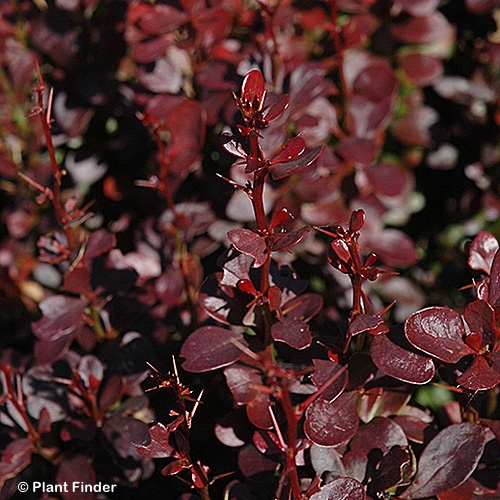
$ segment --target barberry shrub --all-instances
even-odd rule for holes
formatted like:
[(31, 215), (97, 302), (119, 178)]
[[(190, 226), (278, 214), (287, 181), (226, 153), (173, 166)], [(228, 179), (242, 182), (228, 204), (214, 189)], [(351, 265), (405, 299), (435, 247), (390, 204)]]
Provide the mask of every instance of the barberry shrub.
[[(117, 484), (108, 497), (259, 500), (394, 499), (470, 500), (500, 497), (498, 416), (500, 275), (498, 231), (498, 50), (495, 2), (380, 1), (282, 2), (205, 1), (0, 2), (1, 173), (0, 298), (2, 328), (0, 362), (0, 498), (40, 498), (39, 492), (18, 493), (19, 482)], [(66, 500), (104, 496), (61, 489), (54, 495)]]

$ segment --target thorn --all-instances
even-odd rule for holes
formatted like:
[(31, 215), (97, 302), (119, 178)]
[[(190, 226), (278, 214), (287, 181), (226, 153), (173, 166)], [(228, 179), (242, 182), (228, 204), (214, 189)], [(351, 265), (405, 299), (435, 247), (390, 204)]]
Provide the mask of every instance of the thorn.
[(268, 407), (268, 408), (273, 424), (280, 446), (282, 452), (286, 452), (287, 448), (287, 445), (284, 439), (280, 429), (276, 418), (271, 406)]
[(231, 343), (241, 350), (244, 353), (248, 356), (256, 361), (260, 361), (260, 359), (257, 354), (252, 351), (246, 346), (236, 339), (231, 339)]
[(52, 111), (53, 97), (54, 91), (53, 87), (50, 88), (47, 108), (46, 115), (46, 121), (49, 126), (51, 125), (52, 121), (51, 115)]
[(186, 415), (186, 420), (188, 428), (192, 428), (191, 427), (192, 420), (196, 411), (200, 403), (202, 402), (201, 399), (204, 392), (204, 389), (202, 389), (198, 397), (195, 401), (195, 404), (193, 408), (190, 413)]

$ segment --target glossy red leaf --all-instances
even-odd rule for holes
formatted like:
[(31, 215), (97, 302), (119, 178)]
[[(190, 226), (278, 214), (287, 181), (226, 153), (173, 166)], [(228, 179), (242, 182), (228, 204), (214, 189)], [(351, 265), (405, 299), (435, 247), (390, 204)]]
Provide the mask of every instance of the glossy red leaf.
[(425, 384), (431, 381), (435, 372), (434, 364), (430, 358), (414, 351), (410, 345), (406, 346), (404, 340), (401, 336), (394, 333), (388, 335), (382, 334), (373, 337), (370, 349), (373, 363), (385, 374), (401, 381), (414, 384)]
[(242, 158), (247, 158), (247, 154), (240, 142), (231, 134), (223, 133), (221, 136), (221, 144), (224, 149), (229, 153), (235, 156)]
[(365, 487), (359, 482), (353, 478), (345, 477), (341, 477), (333, 480), (321, 488), (321, 491), (311, 496), (311, 500), (366, 500)]
[(421, 310), (414, 313), (408, 317), (405, 323), (405, 334), (408, 340), (413, 346), (427, 354), (435, 357), (447, 363), (453, 364), (457, 362), (463, 357), (470, 354), (474, 354), (475, 351), (466, 344), (462, 340), (466, 332), (460, 315), (453, 310), (447, 307), (433, 306)]
[(235, 230), (229, 231), (227, 235), (229, 240), (237, 250), (244, 254), (251, 256), (254, 260), (253, 267), (261, 267), (266, 261), (269, 255), (265, 238), (254, 232), (248, 229), (237, 229)]
[(423, 451), (418, 461), (416, 477), (412, 484), (399, 497), (406, 500), (427, 498), (452, 489), (466, 481), (474, 471), (483, 452), (486, 440), (484, 430), (480, 425), (472, 423), (462, 423), (448, 426), (430, 441)]
[(290, 99), (289, 95), (283, 95), (273, 104), (267, 109), (265, 113), (265, 117), (266, 121), (272, 121), (278, 117), (287, 109), (289, 105)]
[(251, 70), (245, 77), (242, 84), (241, 93), (241, 98), (249, 102), (250, 104), (255, 103), (259, 106), (262, 102), (264, 96), (265, 90), (265, 81), (262, 74), (259, 70)]
[(300, 171), (314, 162), (321, 154), (324, 148), (323, 146), (319, 146), (308, 153), (302, 154), (296, 158), (288, 161), (277, 163), (273, 163), (268, 167), (273, 180), (280, 180)]
[(312, 337), (308, 324), (301, 320), (293, 318), (286, 318), (272, 325), (271, 330), (272, 338), (277, 341), (283, 342), (295, 349), (300, 350), (304, 349), (310, 346), (312, 341)]
[(179, 459), (180, 460), (175, 460), (166, 465), (161, 471), (161, 474), (167, 476), (175, 475), (182, 471), (184, 467), (183, 464), (183, 460)]
[(468, 264), (471, 269), (480, 270), (489, 275), (493, 260), (499, 248), (499, 243), (496, 237), (488, 231), (480, 231), (468, 247)]
[(231, 364), (237, 361), (243, 354), (241, 350), (234, 342), (247, 345), (243, 335), (215, 326), (203, 326), (194, 331), (186, 340), (181, 348), (180, 355), (186, 359), (182, 365), (185, 370), (197, 373), (217, 369)]
[(318, 445), (327, 446), (334, 446), (349, 441), (355, 434), (359, 425), (359, 420), (357, 412), (357, 395), (354, 391), (348, 393), (344, 393), (331, 403), (322, 398), (318, 398), (306, 409), (306, 418), (304, 424), (304, 430), (309, 439)]
[(306, 147), (306, 141), (301, 137), (293, 137), (270, 162), (273, 164), (281, 162), (286, 162), (296, 158), (304, 152)]

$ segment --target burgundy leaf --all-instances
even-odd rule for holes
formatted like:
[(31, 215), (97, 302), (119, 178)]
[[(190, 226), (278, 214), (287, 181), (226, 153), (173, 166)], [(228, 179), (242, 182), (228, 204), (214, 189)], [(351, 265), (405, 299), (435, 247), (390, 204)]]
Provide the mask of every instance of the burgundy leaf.
[[(342, 367), (339, 363), (335, 363), (328, 360), (317, 359), (313, 359), (315, 370), (311, 380), (318, 389), (319, 389), (333, 377)], [(329, 402), (333, 402), (342, 393), (346, 386), (348, 381), (348, 375), (346, 370), (344, 373), (340, 375), (323, 390), (320, 397)]]
[(141, 4), (141, 9), (146, 10), (142, 14), (139, 21), (139, 27), (145, 34), (156, 35), (161, 35), (173, 30), (183, 24), (187, 21), (187, 14), (171, 6), (162, 4), (155, 4), (154, 6), (146, 4)]
[(355, 316), (349, 324), (348, 331), (351, 336), (354, 336), (366, 331), (373, 335), (377, 335), (388, 332), (388, 328), (385, 324), (383, 319), (379, 316), (361, 313)]
[(400, 230), (393, 228), (384, 228), (377, 233), (377, 238), (370, 241), (371, 248), (384, 263), (390, 266), (399, 267), (407, 267), (414, 264), (417, 260), (417, 252), (415, 242), (408, 236)]
[(270, 396), (267, 392), (261, 391), (257, 391), (256, 396), (247, 404), (246, 409), (247, 416), (251, 423), (260, 429), (267, 430), (271, 429), (274, 425), (270, 414), (271, 403)]
[(377, 149), (374, 141), (369, 139), (363, 139), (351, 136), (344, 138), (337, 144), (336, 153), (342, 157), (344, 161), (366, 167), (371, 164), (375, 156)]
[(484, 450), (486, 439), (484, 430), (480, 425), (472, 423), (462, 423), (448, 426), (429, 442), (419, 458), (415, 480), (400, 496), (403, 499), (418, 499), (431, 497), (454, 488), (466, 481), (474, 471)]
[(434, 364), (430, 358), (414, 351), (409, 344), (407, 349), (404, 345), (404, 340), (394, 333), (387, 335), (379, 335), (373, 337), (370, 349), (373, 363), (384, 373), (398, 380), (414, 384), (425, 384), (431, 381), (435, 372)]
[(412, 83), (420, 87), (424, 87), (432, 84), (443, 74), (443, 64), (440, 58), (416, 52), (405, 56), (400, 59), (400, 66), (407, 77)]
[(479, 334), (482, 341), (480, 347), (482, 347), (494, 343), (497, 339), (497, 333), (495, 325), (495, 317), (493, 308), (485, 301), (481, 300), (477, 300), (468, 304), (463, 315), (466, 322), (472, 333), (473, 332)]
[(376, 417), (367, 424), (361, 426), (350, 442), (350, 449), (367, 455), (373, 450), (377, 449), (381, 451), (384, 456), (389, 450), (395, 446), (406, 447), (408, 444), (406, 436), (402, 428), (391, 419), (384, 417)]
[(252, 427), (248, 425), (248, 420), (244, 413), (235, 411), (233, 412), (227, 413), (221, 418), (217, 422), (214, 429), (214, 433), (218, 440), (226, 446), (237, 448), (242, 446), (252, 439)]
[(15, 477), (31, 463), (32, 454), (36, 450), (30, 439), (26, 438), (21, 438), (10, 442), (5, 448), (0, 463), (0, 491), (7, 480)]
[(236, 229), (229, 232), (227, 236), (236, 249), (242, 253), (251, 256), (254, 260), (253, 267), (261, 267), (266, 261), (268, 257), (268, 251), (265, 238), (248, 229)]
[[(56, 480), (58, 484), (74, 484), (75, 482), (79, 482), (85, 485), (94, 485), (96, 482), (96, 474), (89, 459), (81, 454), (65, 460), (61, 464), (57, 472)], [(96, 495), (92, 492), (86, 492), (81, 489), (63, 488), (61, 495), (64, 500), (92, 500)]]
[(366, 171), (366, 174), (371, 187), (375, 193), (381, 200), (394, 198), (405, 194), (412, 186), (411, 177), (408, 170), (401, 168), (401, 166), (388, 163), (378, 163), (380, 164), (370, 166)]
[(232, 135), (224, 132), (221, 136), (221, 143), (223, 148), (229, 153), (235, 156), (242, 158), (247, 158), (247, 154), (240, 142)]
[(269, 108), (265, 113), (265, 117), (266, 121), (271, 121), (278, 117), (287, 109), (289, 105), (290, 99), (289, 95), (283, 95), (273, 104)]
[(495, 312), (498, 308), (500, 303), (500, 252), (497, 251), (494, 258), (492, 263), (490, 272), (489, 291), (489, 296), (488, 301), (495, 310)]
[(241, 472), (246, 478), (264, 472), (274, 472), (278, 465), (276, 462), (268, 458), (261, 453), (250, 443), (241, 450), (238, 456), (238, 465)]
[(471, 269), (480, 270), (489, 275), (493, 260), (499, 248), (499, 242), (492, 234), (486, 231), (481, 231), (473, 240), (468, 248), (468, 264)]
[(394, 120), (391, 125), (391, 129), (396, 138), (405, 145), (414, 146), (422, 146), (427, 147), (431, 145), (431, 135), (429, 130), (439, 119), (439, 114), (435, 109), (428, 106), (422, 106), (411, 109), (401, 117)]
[(295, 297), (284, 304), (282, 313), (286, 316), (284, 317), (290, 318), (301, 319), (305, 321), (308, 321), (321, 311), (323, 304), (323, 299), (321, 295), (312, 293), (305, 293)]
[(414, 416), (408, 415), (396, 415), (393, 419), (404, 431), (406, 435), (411, 441), (422, 444), (424, 441), (424, 435), (425, 431), (429, 426), (429, 422), (420, 419)]
[(241, 93), (241, 98), (246, 100), (251, 104), (255, 103), (260, 106), (265, 92), (265, 81), (262, 74), (259, 70), (252, 70), (246, 75), (242, 84)]
[(357, 395), (354, 391), (340, 395), (334, 402), (330, 403), (322, 398), (318, 398), (306, 409), (306, 419), (304, 425), (304, 430), (306, 434), (314, 443), (324, 446), (334, 446), (349, 441), (355, 434), (359, 425), (359, 420), (357, 412)]
[(311, 496), (311, 500), (366, 500), (365, 487), (359, 482), (353, 478), (345, 477), (335, 479), (327, 484), (317, 493)]
[(269, 167), (270, 174), (273, 180), (279, 180), (298, 172), (313, 163), (320, 155), (325, 147), (319, 146), (308, 153), (303, 154), (294, 159), (285, 162), (275, 163), (277, 164), (272, 163)]
[(228, 386), (236, 403), (239, 404), (247, 404), (255, 398), (257, 394), (256, 386), (263, 384), (261, 374), (254, 368), (247, 366), (238, 364), (234, 364), (225, 368), (224, 373), (226, 380)]
[(186, 340), (181, 348), (180, 355), (186, 359), (182, 365), (185, 370), (197, 373), (217, 369), (231, 364), (238, 360), (243, 354), (241, 350), (235, 343), (246, 345), (243, 335), (215, 326), (203, 326), (194, 331)]
[(145, 437), (141, 441), (146, 441), (146, 443), (141, 442), (137, 439), (133, 441), (134, 446), (139, 454), (145, 457), (152, 458), (168, 458), (176, 456), (176, 452), (170, 443), (171, 432), (162, 423), (158, 422), (153, 427), (149, 428), (149, 438)]
[(472, 391), (478, 391), (490, 389), (500, 384), (500, 373), (490, 366), (486, 358), (479, 355), (473, 359), (472, 363), (462, 375), (457, 379), (457, 383), (459, 386)]
[(299, 242), (310, 232), (311, 228), (310, 226), (305, 226), (300, 229), (295, 231), (287, 232), (276, 233), (272, 235), (272, 251), (281, 251), (286, 250), (293, 246)]
[(396, 39), (405, 43), (418, 44), (428, 43), (451, 39), (454, 35), (454, 29), (443, 14), (435, 10), (432, 14), (424, 16), (410, 17), (405, 21), (395, 24), (391, 28), (391, 32)]
[(467, 345), (462, 340), (466, 332), (460, 316), (457, 312), (447, 307), (433, 306), (421, 310), (414, 313), (408, 317), (405, 323), (405, 334), (409, 342), (418, 349), (447, 363), (453, 364), (457, 362), (463, 357), (470, 354), (474, 354), (474, 350)]
[(300, 350), (304, 349), (310, 346), (312, 341), (312, 336), (308, 325), (304, 321), (292, 318), (285, 318), (285, 319), (274, 324), (271, 328), (271, 334), (274, 340), (283, 342), (295, 349)]
[(59, 295), (54, 295), (42, 300), (39, 306), (44, 316), (40, 320), (32, 324), (33, 332), (40, 340), (49, 341), (57, 340), (66, 335), (72, 334), (83, 321), (83, 315), (86, 304), (80, 299)]
[(183, 466), (183, 461), (179, 459), (180, 460), (175, 460), (166, 465), (161, 471), (161, 474), (166, 476), (175, 475), (182, 471), (184, 467)]
[(273, 164), (282, 162), (286, 162), (296, 158), (303, 153), (306, 147), (306, 141), (301, 137), (294, 137), (282, 148), (278, 155), (273, 158), (271, 162)]
[(385, 491), (396, 486), (408, 485), (414, 472), (412, 465), (412, 457), (411, 453), (407, 447), (393, 446), (382, 459), (375, 473), (375, 478), (369, 484), (368, 490), (370, 494)]

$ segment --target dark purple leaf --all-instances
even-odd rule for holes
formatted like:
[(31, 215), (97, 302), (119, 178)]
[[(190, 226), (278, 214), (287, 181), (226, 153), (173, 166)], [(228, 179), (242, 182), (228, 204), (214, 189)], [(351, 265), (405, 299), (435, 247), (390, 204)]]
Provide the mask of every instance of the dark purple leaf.
[(405, 323), (405, 334), (409, 342), (418, 349), (447, 363), (453, 364), (459, 361), (463, 357), (470, 354), (474, 354), (474, 350), (467, 345), (462, 340), (466, 332), (460, 315), (452, 309), (445, 307), (433, 306), (421, 310), (414, 313), (408, 317)]
[(365, 425), (361, 425), (357, 432), (350, 442), (350, 449), (364, 454), (368, 456), (373, 449), (379, 449), (384, 456), (394, 446), (406, 447), (408, 444), (406, 436), (402, 428), (390, 419), (385, 417), (376, 417), (371, 421)]
[(254, 445), (249, 444), (241, 450), (238, 456), (238, 465), (241, 472), (246, 478), (264, 472), (274, 472), (278, 466), (277, 462), (270, 459), (265, 456), (256, 449)]
[(495, 310), (495, 312), (498, 308), (500, 303), (500, 252), (497, 251), (494, 258), (491, 266), (489, 286), (489, 296), (488, 301)]
[(312, 381), (319, 390), (324, 384), (328, 383), (328, 387), (323, 390), (320, 396), (323, 399), (329, 402), (333, 402), (344, 390), (348, 381), (348, 375), (346, 370), (333, 381), (329, 384), (329, 380), (342, 369), (342, 365), (327, 360), (319, 359), (313, 359), (315, 371), (312, 377)]
[(180, 355), (186, 359), (182, 365), (185, 370), (197, 373), (217, 369), (231, 364), (238, 360), (243, 354), (243, 353), (236, 343), (247, 345), (242, 335), (216, 326), (203, 326), (194, 331), (186, 340), (181, 348)]
[(359, 425), (359, 420), (357, 412), (357, 395), (354, 391), (348, 393), (344, 393), (331, 403), (322, 398), (318, 398), (306, 409), (306, 419), (304, 425), (304, 430), (306, 434), (314, 443), (324, 446), (334, 446), (349, 441), (355, 434)]
[(267, 121), (271, 121), (278, 117), (288, 108), (290, 100), (289, 95), (283, 95), (273, 104), (269, 108), (265, 113), (265, 118)]
[(274, 340), (283, 342), (295, 349), (300, 350), (304, 349), (310, 346), (312, 341), (312, 336), (308, 325), (304, 321), (292, 318), (286, 318), (272, 325), (271, 330), (271, 334)]
[(138, 453), (144, 457), (153, 458), (169, 458), (175, 456), (175, 450), (170, 442), (171, 432), (162, 423), (158, 422), (153, 426), (149, 428), (149, 435), (139, 436), (141, 435), (136, 436), (132, 441)]
[(261, 374), (254, 368), (245, 365), (235, 364), (225, 368), (224, 373), (226, 380), (228, 386), (236, 403), (239, 404), (246, 404), (255, 399), (258, 389), (255, 387), (263, 383)]
[(377, 196), (382, 200), (389, 200), (396, 197), (404, 195), (412, 186), (412, 178), (407, 169), (401, 168), (401, 166), (388, 163), (379, 163), (369, 167), (366, 171), (366, 175), (371, 187)]
[(370, 165), (374, 159), (377, 148), (374, 141), (369, 139), (363, 139), (351, 136), (343, 138), (336, 147), (336, 153), (341, 156), (343, 160), (349, 163), (366, 167)]
[(31, 463), (32, 454), (36, 450), (30, 439), (22, 438), (10, 442), (5, 448), (0, 463), (0, 491), (7, 480), (15, 477)]
[(272, 237), (272, 247), (271, 247), (273, 251), (281, 251), (286, 250), (293, 246), (299, 242), (310, 232), (311, 228), (310, 226), (305, 226), (300, 229), (296, 231), (275, 233)]
[(376, 238), (370, 241), (371, 248), (384, 263), (390, 266), (399, 267), (407, 267), (414, 264), (417, 260), (417, 252), (415, 242), (402, 231), (394, 228), (384, 228), (378, 232)]
[(355, 336), (363, 332), (368, 332), (373, 335), (378, 335), (382, 333), (386, 333), (388, 331), (388, 327), (385, 324), (383, 319), (379, 316), (368, 314), (361, 314), (356, 315), (349, 324), (348, 331), (351, 336)]
[(216, 422), (214, 433), (218, 440), (226, 446), (237, 448), (242, 446), (252, 440), (252, 435), (253, 427), (249, 425), (248, 419), (246, 417), (244, 412), (234, 411), (226, 414)]
[(468, 304), (463, 315), (466, 322), (471, 331), (480, 335), (482, 341), (480, 346), (481, 348), (489, 344), (494, 343), (497, 339), (497, 333), (495, 325), (495, 317), (493, 308), (485, 301), (481, 300), (477, 300)]
[(443, 62), (437, 57), (416, 52), (405, 56), (400, 59), (400, 66), (408, 79), (414, 84), (420, 87), (424, 87), (432, 84), (443, 74)]
[(435, 372), (434, 364), (430, 358), (418, 353), (409, 345), (405, 346), (404, 338), (394, 332), (387, 335), (383, 334), (373, 337), (370, 349), (373, 363), (384, 373), (398, 380), (414, 384), (425, 384), (431, 381)]
[(483, 452), (486, 439), (484, 430), (480, 425), (472, 423), (462, 423), (448, 426), (429, 442), (419, 458), (415, 480), (400, 496), (403, 500), (427, 498), (454, 488), (466, 481), (474, 471)]
[(365, 488), (361, 483), (354, 479), (345, 477), (334, 480), (321, 488), (321, 491), (311, 496), (311, 500), (366, 500)]
[(383, 457), (376, 471), (374, 479), (369, 483), (368, 490), (369, 494), (385, 491), (396, 486), (400, 486), (409, 484), (410, 480), (414, 473), (412, 465), (412, 456), (408, 447), (394, 446)]
[(287, 302), (283, 307), (282, 311), (285, 317), (288, 318), (301, 319), (305, 321), (308, 321), (320, 312), (323, 306), (323, 299), (321, 295), (312, 293), (306, 293), (297, 296)]
[(303, 154), (289, 161), (272, 164), (268, 167), (273, 180), (279, 180), (298, 172), (308, 166), (316, 160), (323, 151), (324, 147), (319, 146), (308, 153)]
[[(80, 454), (68, 459), (64, 460), (59, 467), (56, 478), (57, 484), (67, 484), (71, 485), (77, 482), (87, 485), (94, 485), (96, 482), (96, 474), (89, 459), (85, 456)], [(93, 491), (87, 492), (83, 491), (83, 489), (63, 488), (61, 495), (64, 500), (92, 500), (95, 496)]]
[(462, 375), (457, 379), (457, 383), (459, 386), (472, 391), (478, 391), (490, 389), (500, 384), (500, 373), (489, 365), (487, 358), (479, 355), (474, 357), (472, 363)]
[(271, 429), (274, 425), (270, 414), (271, 403), (270, 396), (267, 392), (261, 391), (257, 391), (255, 397), (247, 404), (246, 408), (247, 416), (251, 423), (260, 429), (267, 430)]
[(408, 439), (414, 442), (422, 444), (424, 441), (424, 434), (425, 430), (429, 427), (429, 422), (420, 419), (414, 416), (408, 415), (396, 415), (393, 419), (404, 431)]
[(473, 240), (468, 248), (468, 264), (471, 269), (480, 270), (489, 275), (493, 260), (499, 248), (499, 242), (494, 236), (494, 235), (486, 231), (481, 231)]
[[(162, 4), (149, 5), (145, 4), (140, 4), (141, 15), (139, 19), (139, 27), (145, 34), (154, 35), (162, 35), (167, 33), (184, 24), (187, 20), (187, 16), (186, 12), (181, 11), (171, 6)], [(140, 9), (138, 6), (136, 10)]]
[(351, 477), (361, 482), (365, 480), (368, 463), (368, 457), (364, 454), (357, 452), (353, 451), (349, 451), (345, 453), (342, 459), (346, 472), (346, 476)]
[(427, 106), (420, 106), (412, 109), (392, 122), (391, 129), (396, 138), (405, 145), (414, 146), (431, 146), (431, 135), (429, 130), (439, 119), (439, 113), (434, 109)]
[(32, 324), (33, 333), (41, 340), (46, 341), (51, 341), (59, 339), (64, 336), (73, 333), (83, 321), (83, 315), (86, 303), (80, 299), (59, 295), (54, 295), (42, 300), (39, 306), (44, 316), (40, 320)]
[(438, 10), (429, 15), (414, 17), (408, 17), (405, 21), (395, 24), (391, 28), (391, 32), (396, 39), (405, 43), (416, 44), (430, 43), (442, 40), (447, 40), (452, 38), (454, 34), (454, 29), (443, 14)]
[(253, 267), (261, 267), (266, 261), (268, 257), (268, 250), (265, 238), (254, 232), (248, 229), (237, 229), (235, 230), (229, 231), (228, 236), (229, 241), (233, 244), (236, 249), (242, 253), (251, 256), (254, 260)]

